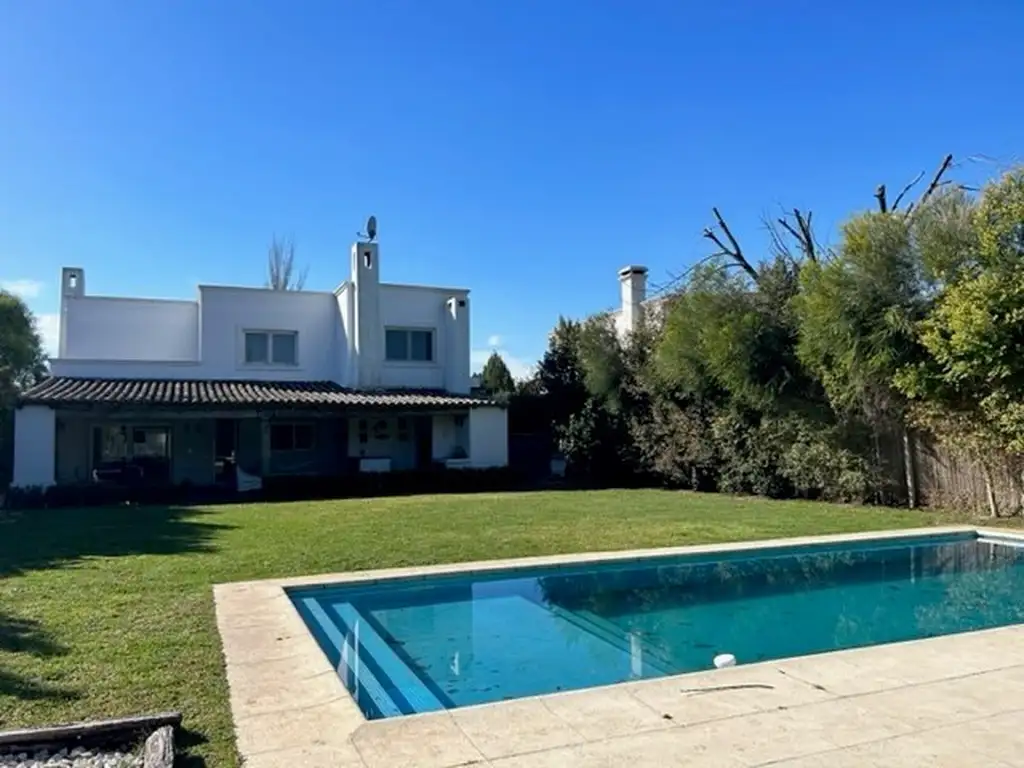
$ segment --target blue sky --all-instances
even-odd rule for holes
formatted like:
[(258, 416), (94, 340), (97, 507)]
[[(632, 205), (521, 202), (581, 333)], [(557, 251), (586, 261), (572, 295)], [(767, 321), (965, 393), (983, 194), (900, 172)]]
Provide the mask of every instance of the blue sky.
[(263, 279), (266, 246), (273, 233), (293, 236), (311, 288), (330, 289), (346, 276), (348, 247), (369, 212), (380, 220), (382, 270), (387, 281), (466, 286), (472, 290), (472, 335), (477, 359), (497, 346), (518, 372), (537, 358), (558, 315), (581, 316), (617, 303), (616, 269), (627, 263), (646, 263), (656, 284), (709, 252), (699, 234), (718, 205), (752, 255), (764, 248), (760, 217), (783, 206), (811, 208), (825, 235), (852, 211), (867, 207), (879, 181), (896, 188), (952, 151), (962, 162), (961, 178), (977, 180), (1018, 159), (1023, 128), (1024, 4), (1018, 0), (916, 0), (688, 2), (681, 0), (275, 0), (75, 0), (0, 0), (0, 282), (25, 295), (52, 341), (61, 265), (85, 267), (90, 293), (191, 297), (198, 282), (258, 285)]

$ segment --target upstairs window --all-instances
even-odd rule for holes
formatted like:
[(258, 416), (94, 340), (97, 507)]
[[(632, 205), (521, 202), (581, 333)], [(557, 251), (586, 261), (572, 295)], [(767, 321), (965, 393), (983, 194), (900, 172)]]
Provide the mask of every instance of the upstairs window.
[(393, 361), (430, 362), (434, 361), (434, 347), (433, 330), (397, 329), (391, 328), (386, 330), (385, 346), (386, 360)]
[(244, 358), (246, 364), (297, 365), (297, 333), (288, 331), (245, 331)]

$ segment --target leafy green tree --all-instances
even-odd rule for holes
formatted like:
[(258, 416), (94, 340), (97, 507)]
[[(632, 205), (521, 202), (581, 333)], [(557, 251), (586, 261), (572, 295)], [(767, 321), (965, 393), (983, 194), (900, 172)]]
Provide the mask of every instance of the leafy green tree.
[(716, 376), (715, 365), (708, 352), (711, 345), (709, 336), (715, 332), (709, 328), (728, 313), (730, 305), (745, 289), (745, 283), (733, 279), (715, 265), (707, 265), (696, 270), (688, 285), (678, 292), (666, 314), (652, 363), (654, 376), (660, 385), (676, 396), (697, 400), (717, 400), (723, 398), (727, 391)]
[(495, 351), (488, 357), (481, 374), (481, 384), (484, 390), (493, 395), (500, 394), (512, 394), (515, 390), (515, 382), (509, 369), (500, 354)]
[(612, 412), (621, 412), (623, 405), (621, 396), (626, 374), (626, 362), (624, 358), (624, 352), (610, 315), (602, 314), (585, 320), (580, 326), (579, 337), (579, 358), (584, 377), (584, 383), (589, 396)]
[(1024, 453), (1024, 359), (1020, 353), (1024, 340), (1024, 170), (1016, 170), (987, 186), (971, 216), (971, 232), (965, 232), (959, 215), (946, 225), (955, 232), (937, 237), (932, 261), (940, 263), (943, 280), (930, 313), (917, 327), (925, 358), (900, 370), (895, 378), (896, 386), (914, 401), (916, 418), (946, 443), (979, 460), (987, 475), (990, 512), (998, 515), (991, 486), (991, 460), (1001, 452), (1020, 463)]
[(972, 271), (977, 269), (979, 245), (976, 223), (976, 200), (958, 187), (932, 196), (907, 219), (915, 247), (919, 252), (930, 294), (935, 295), (946, 285), (956, 280), (965, 270)]
[(0, 289), (0, 488), (8, 483), (11, 476), (13, 453), (13, 407), (19, 393), (41, 380), (46, 375), (46, 361), (40, 337), (31, 313), (22, 298)]
[(801, 271), (801, 290), (793, 299), (800, 325), (799, 358), (821, 381), (832, 406), (838, 413), (859, 413), (876, 426), (901, 416), (905, 399), (893, 385), (893, 377), (902, 367), (914, 363), (920, 355), (914, 324), (925, 315), (925, 282), (919, 257), (912, 245), (909, 226), (901, 216), (871, 213), (856, 217), (844, 226), (842, 240), (834, 259), (825, 263), (807, 263)]
[(907, 399), (894, 383), (899, 370), (916, 363), (923, 356), (915, 326), (926, 314), (930, 289), (929, 276), (913, 238), (912, 219), (892, 212), (863, 214), (845, 224), (840, 245), (830, 261), (805, 264), (801, 272), (801, 289), (793, 300), (801, 328), (797, 354), (808, 370), (820, 380), (831, 406), (840, 417), (866, 420), (873, 433), (874, 470), (880, 478), (889, 458), (882, 450), (883, 437), (903, 439), (903, 467), (911, 506), (916, 504), (911, 443), (907, 429)]
[(718, 264), (710, 264), (697, 271), (667, 315), (664, 335), (658, 347), (658, 358), (663, 379), (676, 390), (700, 397), (725, 398), (758, 410), (774, 410), (788, 407), (807, 398), (812, 386), (796, 355), (797, 323), (790, 303), (797, 291), (799, 268), (793, 261), (780, 257), (762, 266), (756, 285), (741, 274), (729, 273)]
[(977, 458), (1007, 455), (1024, 468), (1024, 368), (1014, 355), (1024, 341), (1024, 182), (1018, 173), (987, 189), (980, 202), (941, 177), (952, 163), (948, 155), (921, 197), (901, 207), (910, 185), (889, 204), (883, 185), (876, 192), (880, 212), (857, 215), (843, 229), (839, 244), (822, 246), (813, 237), (810, 212), (786, 212), (772, 231), (765, 261), (748, 258), (716, 209), (717, 226), (704, 234), (719, 250), (686, 273), (684, 284), (661, 304), (660, 323), (620, 339), (606, 315), (578, 323), (561, 319), (536, 376), (527, 386), (550, 414), (560, 444), (575, 471), (592, 479), (634, 469), (674, 486), (857, 501), (896, 485), (892, 438), (903, 437), (907, 489), (912, 504), (916, 498), (908, 424), (921, 426)]

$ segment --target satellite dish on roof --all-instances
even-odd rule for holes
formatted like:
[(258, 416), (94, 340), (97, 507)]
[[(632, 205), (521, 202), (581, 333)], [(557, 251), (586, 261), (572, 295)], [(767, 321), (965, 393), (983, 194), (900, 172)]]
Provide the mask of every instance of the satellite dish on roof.
[(372, 242), (376, 239), (377, 231), (377, 221), (375, 215), (370, 215), (366, 224), (366, 232), (357, 232), (357, 236)]

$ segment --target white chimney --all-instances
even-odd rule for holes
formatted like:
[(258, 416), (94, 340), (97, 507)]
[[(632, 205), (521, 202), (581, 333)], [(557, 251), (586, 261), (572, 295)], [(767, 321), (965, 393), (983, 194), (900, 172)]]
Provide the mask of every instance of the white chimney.
[(646, 298), (646, 288), (647, 268), (643, 266), (631, 265), (623, 268), (619, 271), (619, 276), (621, 295), (621, 311), (618, 326), (620, 334), (630, 333), (636, 329), (642, 319), (643, 303)]
[(443, 356), (444, 366), (444, 387), (447, 392), (463, 394), (469, 393), (471, 389), (469, 351), (470, 347), (469, 326), (469, 298), (461, 295), (448, 298), (445, 303), (443, 324), (444, 340)]
[(380, 312), (378, 247), (376, 243), (358, 242), (352, 246), (350, 279), (354, 294), (353, 329), (357, 376), (357, 387), (372, 388), (380, 386), (380, 380), (384, 343)]
[(61, 286), (60, 323), (58, 345), (58, 357), (65, 357), (67, 353), (67, 338), (68, 316), (70, 309), (70, 300), (81, 298), (85, 296), (85, 277), (83, 269), (72, 267), (62, 267)]
[(67, 296), (79, 298), (85, 295), (85, 279), (84, 270), (80, 268), (64, 267), (62, 270), (62, 296)]

